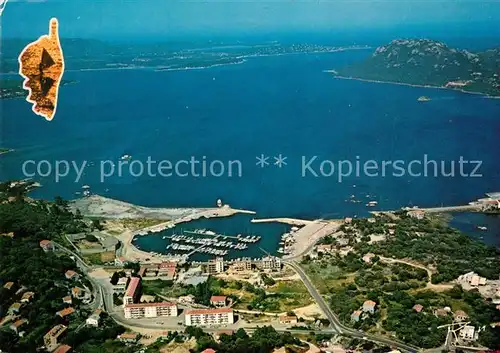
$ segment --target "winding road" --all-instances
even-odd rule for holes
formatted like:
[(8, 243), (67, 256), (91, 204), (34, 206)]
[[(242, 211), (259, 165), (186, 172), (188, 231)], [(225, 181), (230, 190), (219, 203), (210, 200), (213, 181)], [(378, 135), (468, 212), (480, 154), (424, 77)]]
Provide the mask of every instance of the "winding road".
[(419, 352), (420, 348), (409, 345), (383, 337), (376, 336), (344, 326), (333, 312), (327, 303), (315, 287), (305, 272), (295, 260), (283, 260), (284, 264), (289, 266), (298, 274), (311, 295), (325, 314), (325, 315), (330, 322), (337, 333), (348, 336), (366, 340), (396, 348), (402, 352), (413, 353)]

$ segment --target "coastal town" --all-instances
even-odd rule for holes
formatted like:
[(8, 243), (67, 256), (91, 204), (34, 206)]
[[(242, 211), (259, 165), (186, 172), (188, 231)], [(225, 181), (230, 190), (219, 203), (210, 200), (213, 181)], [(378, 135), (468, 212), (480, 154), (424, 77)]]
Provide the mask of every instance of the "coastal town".
[[(51, 207), (67, 216), (75, 230), (38, 241), (39, 261), (60, 261), (61, 272), (53, 272), (58, 297), (49, 300), (37, 288), (4, 273), (0, 293), (8, 309), (1, 312), (0, 327), (22, 341), (34, 335), (32, 306), (50, 304), (53, 318), (38, 348), (55, 353), (75, 351), (73, 334), (91, 329), (106, 330), (115, 325), (123, 327), (111, 341), (131, 346), (157, 343), (169, 347), (166, 352), (188, 352), (192, 335), (207, 335), (209, 352), (216, 352), (224, 337), (245, 333), (256, 338), (266, 326), (278, 335), (287, 332), (292, 333), (300, 352), (336, 352), (361, 351), (364, 344), (390, 348), (393, 352), (412, 353), (438, 347), (443, 350), (486, 351), (489, 332), (500, 326), (500, 275), (494, 250), (468, 238), (466, 247), (460, 244), (465, 241), (460, 233), (444, 225), (440, 212), (433, 209), (404, 208), (396, 211), (373, 211), (370, 218), (347, 217), (329, 220), (306, 220), (286, 218), (252, 219), (253, 223), (280, 222), (287, 225), (287, 231), (278, 239), (280, 251), (273, 255), (263, 251), (261, 257), (239, 257), (237, 245), (258, 246), (260, 237), (255, 235), (226, 236), (206, 229), (196, 229), (179, 234), (173, 243), (192, 244), (198, 249), (205, 247), (231, 250), (233, 257), (223, 253), (207, 254), (206, 260), (195, 261), (184, 255), (152, 253), (136, 248), (134, 238), (177, 227), (181, 223), (187, 229), (191, 220), (214, 217), (229, 217), (239, 212), (253, 214), (218, 202), (215, 209), (149, 209), (95, 196), (86, 197), (84, 207), (59, 200)], [(11, 193), (24, 187), (28, 190), (33, 186), (28, 183), (12, 183), (3, 191), (4, 199), (0, 206), (10, 207), (21, 201)], [(498, 207), (499, 194), (492, 193), (468, 206), (490, 211)], [(1, 241), (21, 241), (16, 230), (2, 233)], [(73, 219), (76, 209), (92, 213), (92, 219), (85, 215)], [(96, 216), (97, 211), (113, 213), (113, 217)], [(425, 327), (427, 337), (417, 333)], [(439, 241), (448, 243), (447, 247), (439, 247)], [(28, 208), (34, 201), (23, 201)]]

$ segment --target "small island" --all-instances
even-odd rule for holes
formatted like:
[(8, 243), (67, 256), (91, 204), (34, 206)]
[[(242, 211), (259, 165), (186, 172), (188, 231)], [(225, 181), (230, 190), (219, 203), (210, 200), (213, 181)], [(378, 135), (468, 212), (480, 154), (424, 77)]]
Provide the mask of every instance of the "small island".
[(430, 87), (452, 89), (473, 93), (477, 93), (496, 97), (500, 96), (500, 78), (498, 73), (500, 58), (500, 48), (496, 48), (474, 53), (468, 51), (450, 47), (443, 42), (426, 39), (397, 39), (386, 45), (380, 46), (368, 57), (363, 61), (354, 63), (335, 70), (328, 70), (338, 78), (354, 79), (374, 82), (400, 84), (424, 87)]
[(424, 102), (431, 101), (431, 98), (430, 98), (426, 96), (422, 96), (418, 98), (417, 101), (420, 102)]

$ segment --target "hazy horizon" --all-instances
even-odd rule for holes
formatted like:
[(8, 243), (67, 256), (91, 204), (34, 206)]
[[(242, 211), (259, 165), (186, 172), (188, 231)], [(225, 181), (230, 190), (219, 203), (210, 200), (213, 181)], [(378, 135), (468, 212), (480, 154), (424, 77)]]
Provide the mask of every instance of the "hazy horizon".
[(496, 19), (500, 17), (500, 3), (494, 2), (443, 0), (439, 1), (427, 0), (415, 2), (411, 0), (389, 1), (346, 1), (296, 2), (292, 0), (223, 2), (212, 0), (200, 2), (145, 0), (140, 2), (112, 0), (89, 3), (82, 0), (9, 0), (1, 20), (2, 38), (36, 37), (45, 32), (51, 17), (59, 18), (61, 36), (67, 38), (124, 39), (128, 38), (145, 39), (180, 38), (195, 35), (201, 37), (222, 37), (275, 34), (280, 35), (291, 33), (330, 33), (340, 36), (375, 32), (380, 33), (389, 32), (397, 36), (405, 36), (414, 32), (416, 36), (456, 36), (467, 37), (474, 31), (476, 35), (495, 36), (500, 35)]

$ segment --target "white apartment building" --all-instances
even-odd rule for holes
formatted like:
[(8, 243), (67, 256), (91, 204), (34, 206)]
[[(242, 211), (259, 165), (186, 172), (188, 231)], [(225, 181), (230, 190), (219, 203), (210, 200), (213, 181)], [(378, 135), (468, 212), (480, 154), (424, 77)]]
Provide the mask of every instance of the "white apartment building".
[(163, 302), (159, 303), (151, 303), (131, 304), (124, 306), (124, 315), (126, 319), (150, 318), (166, 316), (174, 316), (174, 317), (178, 315), (178, 309), (176, 304), (168, 302)]
[(125, 292), (128, 282), (129, 278), (127, 277), (123, 277), (118, 280), (118, 282), (113, 286), (114, 290), (114, 293), (120, 294)]
[(218, 309), (202, 309), (190, 310), (186, 311), (185, 316), (185, 326), (213, 326), (233, 324), (234, 320), (233, 310), (229, 308), (222, 308)]

